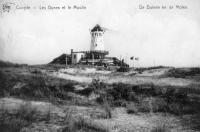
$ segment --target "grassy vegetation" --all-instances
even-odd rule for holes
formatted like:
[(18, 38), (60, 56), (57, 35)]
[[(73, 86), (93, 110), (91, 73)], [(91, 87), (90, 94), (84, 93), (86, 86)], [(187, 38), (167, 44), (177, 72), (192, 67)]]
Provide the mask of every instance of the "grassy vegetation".
[[(115, 117), (112, 112), (115, 107), (123, 107), (128, 111), (125, 111), (129, 114), (154, 113), (167, 113), (181, 117), (187, 114), (194, 115), (199, 118), (200, 110), (199, 93), (200, 95), (199, 85), (192, 84), (186, 87), (174, 86), (160, 86), (150, 83), (134, 85), (121, 83), (107, 84), (98, 79), (95, 79), (83, 89), (76, 90), (74, 85), (80, 85), (80, 83), (72, 81), (52, 77), (44, 73), (45, 66), (29, 67), (23, 67), (23, 71), (19, 71), (22, 67), (13, 67), (10, 69), (0, 70), (0, 97), (5, 97), (12, 96), (24, 99), (54, 101), (60, 101), (58, 102), (67, 101), (72, 102), (77, 99), (79, 103), (76, 102), (72, 105), (81, 105), (81, 103), (90, 104), (94, 106), (98, 106), (102, 111), (90, 115), (91, 118), (86, 118), (81, 116), (77, 118), (73, 116), (74, 112), (71, 108), (65, 111), (66, 115), (64, 121), (64, 126), (63, 132), (107, 132), (108, 129), (95, 124), (91, 119), (111, 119)], [(49, 111), (44, 117), (39, 117), (38, 112), (34, 109), (31, 108), (30, 104), (22, 105), (19, 110), (14, 113), (12, 113), (6, 110), (2, 110), (0, 114), (0, 130), (7, 131), (19, 131), (25, 127), (29, 127), (32, 123), (40, 121), (49, 121), (51, 116)], [(165, 132), (169, 131), (169, 128), (165, 126), (157, 126), (150, 131), (155, 132)], [(96, 99), (92, 100), (88, 100), (91, 95), (92, 94), (96, 95)], [(54, 70), (57, 70), (61, 67), (53, 65), (55, 66), (50, 66), (46, 69), (53, 67)], [(189, 74), (198, 73), (198, 69), (194, 69)], [(194, 124), (200, 124), (199, 119), (195, 118)], [(200, 130), (199, 125), (193, 127), (197, 130)], [(188, 76), (188, 73), (184, 76)], [(170, 72), (174, 74), (176, 73)]]
[(1, 68), (8, 67), (18, 67), (29, 66), (26, 64), (17, 64), (16, 62), (16, 64), (9, 62), (1, 61), (0, 59), (0, 66)]
[[(42, 100), (53, 101), (57, 100), (60, 101), (64, 101), (68, 100), (72, 102), (72, 96), (69, 96), (69, 93), (80, 94), (76, 91), (74, 86), (78, 83), (72, 81), (56, 78), (47, 75), (42, 72), (40, 68), (35, 68), (27, 67), (23, 72), (27, 70), (29, 71), (23, 75), (21, 70), (18, 72), (16, 68), (12, 67), (11, 69), (4, 70), (0, 70), (0, 97), (5, 97), (12, 96), (22, 98), (26, 100)], [(17, 132), (30, 125), (35, 122), (46, 121), (48, 122), (50, 119), (50, 112), (47, 112), (47, 114), (41, 118), (36, 110), (31, 108), (30, 104), (26, 104), (20, 107), (15, 113), (11, 113), (7, 110), (2, 110), (0, 116), (0, 130), (4, 132), (11, 132), (15, 131)], [(96, 126), (89, 120), (80, 117), (80, 119), (73, 119), (72, 115), (73, 111), (68, 110), (64, 121), (66, 127), (63, 132), (67, 131), (72, 132), (76, 131), (83, 132), (106, 132), (107, 130), (98, 126)], [(103, 118), (111, 118), (111, 109), (108, 104), (104, 104), (102, 109), (106, 112)], [(93, 85), (97, 83), (93, 83), (87, 88), (91, 88), (94, 86), (100, 91), (101, 84), (97, 86)], [(87, 93), (89, 92), (84, 92)]]
[(16, 111), (11, 111), (8, 109), (2, 108), (0, 111), (0, 130), (3, 132), (20, 132), (23, 128), (27, 127), (33, 123), (35, 122), (44, 121), (49, 121), (48, 115), (49, 113), (44, 114), (46, 115), (41, 115), (36, 109), (31, 106), (30, 102), (25, 102), (27, 103), (22, 104), (19, 109), (14, 110)]
[(108, 132), (108, 129), (104, 127), (100, 126), (99, 126), (92, 121), (91, 119), (79, 116), (80, 117), (74, 117), (73, 114), (74, 110), (73, 108), (69, 108), (65, 110), (66, 115), (64, 121), (64, 126), (65, 124), (64, 130), (63, 128), (62, 132)]
[(69, 99), (67, 93), (69, 92), (73, 92), (74, 90), (74, 85), (76, 84), (75, 82), (57, 78), (54, 78), (50, 76), (44, 74), (40, 71), (36, 70), (32, 70), (31, 74), (10, 74), (3, 71), (0, 71), (0, 87), (1, 87), (0, 91), (0, 95), (1, 97), (8, 96), (16, 96), (21, 98), (40, 99), (59, 99), (64, 100)]
[(140, 73), (141, 73), (147, 70), (151, 70), (165, 68), (170, 68), (166, 66), (155, 66), (153, 67), (144, 67), (136, 68), (135, 70), (139, 72)]
[[(166, 76), (170, 77), (181, 78), (190, 78), (198, 80), (200, 79), (199, 74), (200, 76), (200, 68), (198, 67), (195, 67), (191, 68), (174, 68), (169, 70), (166, 74)], [(197, 75), (199, 76), (196, 76)]]
[(107, 128), (99, 126), (96, 124), (92, 122), (92, 120), (81, 117), (79, 117), (79, 118), (74, 121), (75, 120), (71, 120), (70, 123), (67, 124), (65, 128), (64, 128), (62, 132), (109, 132), (109, 130)]
[(166, 112), (177, 115), (188, 114), (192, 114), (198, 112), (200, 109), (200, 103), (196, 100), (190, 100), (192, 99), (188, 96), (189, 92), (184, 91), (188, 89), (178, 87), (174, 87), (170, 86), (166, 87), (156, 86), (152, 84), (134, 85), (125, 84), (121, 83), (111, 84), (113, 85), (107, 85), (102, 82), (98, 81), (92, 81), (94, 82), (90, 85), (88, 89), (83, 89), (82, 94), (84, 90), (86, 94), (94, 92), (100, 96), (95, 100), (100, 104), (109, 104), (110, 107), (119, 107), (117, 106), (127, 107), (127, 112), (129, 113), (146, 112)]
[(151, 132), (170, 132), (170, 130), (166, 125), (162, 124), (163, 125), (159, 125), (152, 129)]
[(131, 103), (127, 105), (127, 113), (130, 114), (137, 114), (138, 112), (138, 110), (135, 104), (136, 103)]

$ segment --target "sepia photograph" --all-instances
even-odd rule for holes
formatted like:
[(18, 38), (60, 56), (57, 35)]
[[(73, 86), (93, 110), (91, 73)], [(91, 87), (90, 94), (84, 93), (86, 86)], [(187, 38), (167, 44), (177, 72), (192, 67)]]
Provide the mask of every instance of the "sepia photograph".
[(0, 0), (0, 132), (200, 132), (200, 0)]

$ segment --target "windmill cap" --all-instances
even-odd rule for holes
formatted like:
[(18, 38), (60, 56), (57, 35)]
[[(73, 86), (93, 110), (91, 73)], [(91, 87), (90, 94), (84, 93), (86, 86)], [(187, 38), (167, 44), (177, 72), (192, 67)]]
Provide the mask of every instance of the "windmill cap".
[(92, 32), (99, 31), (104, 31), (102, 27), (98, 24), (91, 30)]

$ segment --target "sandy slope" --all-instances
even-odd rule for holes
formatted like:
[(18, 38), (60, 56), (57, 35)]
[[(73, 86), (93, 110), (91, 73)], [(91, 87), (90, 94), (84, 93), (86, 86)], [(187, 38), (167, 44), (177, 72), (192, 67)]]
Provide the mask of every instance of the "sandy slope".
[[(30, 103), (31, 108), (36, 108), (41, 114), (44, 113), (48, 112), (49, 108), (52, 115), (51, 118), (52, 121), (49, 123), (41, 122), (34, 124), (33, 124), (28, 128), (25, 130), (30, 131), (36, 131), (41, 130), (47, 132), (54, 131), (58, 131), (60, 130), (64, 127), (62, 123), (62, 118), (66, 115), (65, 110), (70, 107), (73, 108), (73, 114), (76, 118), (76, 116), (81, 116), (86, 118), (90, 120), (92, 120), (92, 124), (97, 126), (106, 128), (110, 131), (117, 132), (131, 131), (138, 132), (147, 132), (154, 127), (158, 125), (165, 125), (171, 128), (172, 131), (180, 132), (183, 131), (183, 127), (181, 125), (179, 118), (175, 116), (172, 116), (159, 113), (155, 114), (144, 114), (146, 113), (138, 114), (133, 114), (131, 115), (126, 112), (125, 108), (116, 108), (112, 110), (112, 115), (114, 116), (110, 119), (105, 119), (91, 118), (91, 114), (98, 113), (96, 112), (101, 112), (101, 108), (97, 107), (72, 106), (65, 105), (61, 107), (62, 106), (57, 106), (50, 103), (38, 101), (25, 101), (20, 99), (14, 98), (1, 98), (0, 101), (0, 108), (1, 110), (4, 106), (4, 109), (9, 109), (10, 111), (14, 110), (19, 109), (20, 105), (24, 104), (25, 103)], [(59, 125), (59, 121), (61, 121), (60, 123)]]
[(160, 77), (160, 76), (164, 74), (167, 70), (166, 68), (157, 70), (145, 71), (145, 72), (141, 74), (131, 75), (126, 75), (127, 73), (122, 74), (110, 73), (111, 74), (99, 73), (98, 74), (93, 70), (95, 69), (87, 70), (91, 72), (85, 72), (85, 73), (81, 71), (79, 73), (79, 70), (70, 68), (68, 72), (62, 72), (68, 70), (63, 70), (63, 69), (57, 72), (49, 73), (48, 74), (52, 76), (69, 80), (72, 80), (83, 83), (91, 83), (92, 81), (92, 79), (97, 78), (105, 82), (106, 83), (113, 84), (111, 83), (116, 83), (120, 82), (130, 84), (148, 84), (152, 83), (156, 85), (165, 86), (170, 86), (168, 85), (175, 86), (187, 86), (193, 83), (197, 83), (192, 80), (180, 78), (174, 78), (164, 77), (166, 78)]

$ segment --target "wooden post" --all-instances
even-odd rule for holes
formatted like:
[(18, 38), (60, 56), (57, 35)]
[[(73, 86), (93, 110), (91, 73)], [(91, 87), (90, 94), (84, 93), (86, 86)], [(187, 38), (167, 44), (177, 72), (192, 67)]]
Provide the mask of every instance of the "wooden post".
[(67, 63), (68, 59), (67, 58), (67, 53), (66, 56), (66, 67), (68, 64)]
[(94, 54), (92, 52), (92, 63), (94, 66)]

